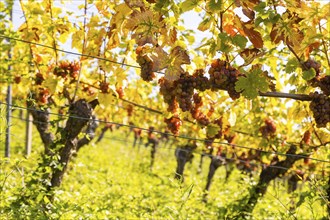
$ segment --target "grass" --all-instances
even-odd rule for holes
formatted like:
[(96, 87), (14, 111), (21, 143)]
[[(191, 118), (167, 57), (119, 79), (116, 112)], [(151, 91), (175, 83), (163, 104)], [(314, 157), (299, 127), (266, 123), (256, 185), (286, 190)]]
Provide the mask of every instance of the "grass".
[[(238, 201), (247, 194), (250, 186), (255, 184), (255, 180), (247, 177), (236, 170), (232, 174), (226, 183), (224, 179), (225, 175), (224, 166), (218, 169), (213, 181), (207, 203), (202, 201), (210, 159), (205, 159), (202, 172), (197, 174), (199, 156), (196, 154), (192, 164), (187, 163), (184, 176), (186, 181), (182, 183), (174, 179), (174, 173), (176, 166), (176, 161), (174, 155), (174, 150), (161, 147), (157, 150), (154, 168), (150, 171), (150, 148), (141, 147), (139, 152), (137, 148), (132, 149), (132, 136), (127, 141), (123, 140), (124, 127), (112, 133), (108, 132), (103, 140), (98, 144), (91, 144), (82, 148), (77, 157), (74, 158), (70, 165), (62, 186), (56, 190), (56, 197), (47, 215), (47, 219), (231, 219), (235, 213)], [(310, 184), (304, 184), (301, 190), (291, 195), (287, 194), (285, 184), (278, 180), (275, 186), (273, 181), (266, 194), (258, 203), (253, 213), (253, 219), (322, 219), (326, 214), (325, 206), (317, 193), (311, 194)], [(9, 210), (11, 201), (15, 200), (14, 193), (23, 187), (29, 172), (35, 169), (37, 157), (42, 150), (41, 142), (34, 128), (33, 154), (26, 160), (23, 155), (24, 151), (24, 132), (18, 132), (13, 140), (12, 155), (11, 159), (1, 158), (0, 186), (2, 186), (0, 210), (8, 211), (0, 211), (0, 219), (13, 219), (12, 214)], [(20, 131), (24, 129), (22, 122), (13, 121), (13, 131)], [(295, 210), (295, 205), (304, 194), (305, 196), (301, 205)], [(24, 219), (32, 219), (28, 216), (20, 216)]]

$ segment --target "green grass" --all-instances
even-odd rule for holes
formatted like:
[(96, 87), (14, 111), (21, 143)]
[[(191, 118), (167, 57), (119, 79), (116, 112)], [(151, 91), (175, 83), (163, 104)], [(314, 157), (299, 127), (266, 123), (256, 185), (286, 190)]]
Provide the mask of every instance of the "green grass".
[[(105, 138), (97, 145), (91, 144), (82, 148), (77, 157), (71, 162), (62, 186), (56, 192), (54, 203), (47, 213), (47, 219), (231, 219), (237, 210), (238, 202), (247, 193), (250, 185), (255, 184), (255, 180), (250, 179), (236, 170), (232, 174), (228, 182), (224, 181), (225, 173), (224, 166), (218, 169), (211, 187), (208, 203), (202, 201), (203, 190), (205, 186), (210, 158), (205, 159), (201, 175), (196, 173), (199, 161), (199, 156), (195, 155), (192, 165), (187, 163), (184, 176), (186, 181), (182, 184), (173, 178), (176, 165), (173, 149), (158, 148), (153, 170), (149, 170), (150, 158), (150, 148), (141, 147), (140, 151), (132, 148), (131, 136), (127, 142), (118, 141), (114, 139), (123, 139), (125, 128), (121, 128), (113, 133), (108, 132)], [(258, 203), (253, 213), (253, 219), (321, 219), (326, 216), (326, 208), (322, 201), (318, 193), (307, 194), (312, 191), (310, 186), (307, 182), (301, 190), (292, 195), (287, 194), (285, 186), (281, 181), (275, 187), (272, 182), (265, 196)], [(1, 194), (0, 219), (14, 219), (10, 207), (11, 201), (15, 200), (14, 194), (23, 186), (29, 173), (35, 169), (38, 152), (42, 151), (42, 146), (34, 128), (33, 154), (26, 160), (23, 155), (24, 151), (24, 132), (14, 133), (19, 136), (13, 140), (12, 155), (10, 160), (2, 158), (1, 162), (0, 185), (2, 189)], [(306, 194), (305, 199), (301, 206), (296, 209), (290, 209), (299, 200), (299, 196)], [(13, 124), (13, 130), (23, 130), (21, 123), (17, 121)], [(31, 217), (22, 215), (21, 219), (36, 219)], [(38, 219), (45, 219), (41, 215)]]

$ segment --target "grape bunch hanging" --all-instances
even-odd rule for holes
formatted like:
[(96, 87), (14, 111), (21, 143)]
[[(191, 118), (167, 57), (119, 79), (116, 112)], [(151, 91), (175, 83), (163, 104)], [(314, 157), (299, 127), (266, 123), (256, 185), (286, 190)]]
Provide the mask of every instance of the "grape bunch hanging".
[(330, 122), (330, 97), (325, 94), (314, 92), (315, 93), (311, 93), (310, 96), (312, 99), (311, 103), (310, 104), (310, 108), (313, 113), (313, 116), (317, 125), (317, 127), (326, 127), (326, 124)]
[(330, 94), (330, 76), (328, 75), (323, 75), (323, 76), (319, 73), (321, 73), (321, 64), (315, 61), (315, 60), (310, 59), (305, 62), (304, 61), (303, 68), (305, 70), (314, 69), (315, 71), (315, 77), (308, 82), (314, 87), (319, 87), (325, 95), (329, 96)]
[(137, 62), (140, 66), (141, 68), (141, 78), (146, 81), (148, 82), (152, 81), (155, 77), (155, 74), (153, 70), (154, 66), (154, 64), (152, 60), (146, 55), (142, 55), (142, 47), (138, 47), (136, 51), (137, 57)]
[(227, 62), (217, 59), (212, 62), (211, 67), (209, 70), (210, 77), (211, 89), (214, 91), (221, 89), (219, 90), (226, 90), (231, 98), (234, 100), (238, 99), (240, 97), (240, 93), (235, 90), (235, 84), (238, 80), (239, 77), (244, 76), (244, 74), (242, 74), (236, 69), (229, 65)]
[(80, 66), (79, 62), (75, 61), (70, 62), (65, 60), (59, 62), (58, 66), (55, 67), (53, 73), (55, 74), (53, 75), (59, 76), (65, 79), (69, 76), (74, 79), (76, 79), (77, 78), (79, 74)]

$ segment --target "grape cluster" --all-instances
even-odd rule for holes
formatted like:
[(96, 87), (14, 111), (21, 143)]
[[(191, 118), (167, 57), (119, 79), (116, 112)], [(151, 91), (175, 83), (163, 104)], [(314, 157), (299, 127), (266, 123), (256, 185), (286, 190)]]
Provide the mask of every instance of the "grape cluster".
[(95, 94), (95, 90), (94, 92), (93, 88), (91, 88), (91, 87), (87, 85), (83, 85), (82, 87), (82, 91), (86, 93), (87, 93), (88, 96), (91, 96)]
[(20, 83), (22, 78), (21, 77), (20, 75), (16, 75), (14, 78), (14, 82), (17, 84), (19, 84)]
[(244, 76), (244, 74), (242, 74), (236, 69), (231, 66), (226, 62), (219, 59), (212, 61), (211, 68), (209, 69), (211, 88), (213, 90), (218, 90), (216, 89), (226, 90), (231, 98), (234, 100), (238, 99), (240, 97), (240, 93), (235, 90), (235, 84), (238, 80), (239, 77)]
[(194, 103), (193, 106), (190, 110), (190, 112), (192, 116), (197, 122), (199, 124), (202, 126), (207, 126), (210, 122), (207, 116), (200, 111), (200, 109), (203, 105), (202, 97), (200, 97), (198, 93), (196, 93), (193, 95), (193, 99)]
[(330, 94), (330, 75), (325, 75), (327, 76), (319, 77), (317, 79), (317, 83), (318, 85), (325, 95), (329, 96)]
[(48, 104), (48, 98), (50, 97), (50, 93), (48, 89), (44, 88), (39, 88), (38, 97), (38, 101), (42, 104)]
[(178, 110), (177, 109), (179, 106), (176, 99), (175, 94), (175, 89), (174, 84), (164, 78), (161, 78), (159, 81), (160, 89), (160, 93), (163, 97), (166, 104), (167, 102), (168, 106), (168, 111), (174, 113)]
[(195, 78), (193, 76), (189, 75), (187, 73), (183, 73), (178, 80), (174, 81), (175, 93), (176, 98), (179, 104), (179, 106), (182, 110), (184, 112), (189, 111), (192, 107), (192, 97), (194, 93), (194, 89), (196, 86)]
[(108, 82), (102, 81), (103, 82), (99, 82), (99, 87), (102, 93), (106, 93), (105, 94), (110, 92), (110, 84)]
[(210, 84), (209, 79), (205, 76), (204, 75), (204, 70), (202, 69), (197, 69), (193, 74), (195, 88), (200, 91), (204, 91), (210, 89)]
[(311, 134), (310, 130), (309, 130), (305, 131), (305, 132), (303, 136), (302, 141), (306, 144), (310, 144), (311, 140)]
[(133, 112), (133, 105), (128, 104), (130, 105), (127, 106), (127, 110), (126, 108), (128, 116), (131, 117)]
[(137, 61), (141, 68), (141, 78), (146, 81), (148, 82), (152, 81), (155, 77), (155, 73), (153, 71), (154, 64), (152, 60), (146, 55), (142, 55), (142, 47), (138, 47), (136, 50), (137, 56)]
[(196, 120), (199, 125), (203, 126), (207, 126), (210, 122), (210, 121), (206, 115), (201, 112), (199, 107), (195, 106), (190, 110), (191, 116)]
[(200, 94), (196, 93), (193, 95), (193, 100), (196, 108), (197, 107), (201, 107), (203, 104), (202, 97), (198, 95)]
[(313, 115), (317, 125), (317, 127), (326, 127), (326, 125), (329, 121), (330, 123), (330, 100), (329, 96), (326, 95), (321, 93), (315, 92), (313, 93), (311, 93), (310, 96), (312, 99), (311, 103), (310, 104), (310, 108), (313, 113)]
[(321, 64), (316, 62), (316, 61), (310, 59), (305, 62), (304, 61), (303, 68), (304, 70), (308, 70), (311, 68), (313, 68), (315, 70), (316, 74), (316, 76), (308, 82), (314, 87), (318, 87), (322, 90), (325, 95), (329, 96), (330, 94), (330, 76), (328, 75), (322, 76), (320, 75), (321, 69), (320, 71), (321, 65)]
[(175, 135), (177, 135), (179, 132), (180, 127), (182, 124), (182, 123), (181, 119), (176, 116), (173, 116), (169, 118), (165, 118), (164, 121), (167, 125), (168, 129)]
[(80, 68), (80, 66), (79, 62), (73, 61), (72, 62), (66, 61), (60, 61), (58, 66), (54, 68), (54, 72), (53, 70), (54, 75), (62, 77), (66, 79), (68, 75), (74, 79), (76, 79), (78, 76)]
[(36, 74), (35, 81), (36, 85), (41, 85), (42, 83), (45, 79), (43, 75), (39, 72)]
[(259, 128), (261, 129), (259, 129), (262, 134), (263, 137), (266, 138), (270, 137), (274, 137), (276, 132), (276, 126), (274, 122), (270, 119), (267, 119), (263, 122), (265, 122), (265, 125), (261, 127)]
[(116, 91), (120, 99), (122, 99), (124, 96), (124, 92), (122, 87), (118, 87), (117, 89), (116, 87)]

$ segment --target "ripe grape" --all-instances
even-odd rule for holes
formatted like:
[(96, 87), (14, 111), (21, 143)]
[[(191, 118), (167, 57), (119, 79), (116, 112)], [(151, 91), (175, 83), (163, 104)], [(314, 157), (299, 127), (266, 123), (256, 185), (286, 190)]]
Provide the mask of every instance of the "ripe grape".
[(122, 87), (118, 87), (117, 89), (116, 87), (116, 92), (117, 92), (120, 99), (122, 99), (124, 96), (124, 92)]
[(190, 112), (192, 116), (197, 122), (199, 124), (202, 126), (207, 126), (210, 122), (207, 116), (200, 111), (199, 109), (200, 108), (195, 106), (190, 109)]
[(178, 135), (180, 127), (182, 124), (182, 123), (181, 119), (176, 116), (173, 116), (169, 118), (164, 118), (164, 122), (166, 123), (168, 128), (174, 135)]
[(142, 56), (141, 57), (141, 53), (139, 52), (137, 57), (137, 61), (139, 64), (141, 68), (141, 78), (146, 81), (148, 82), (153, 80), (155, 77), (155, 73), (153, 72), (153, 68), (154, 64), (152, 60), (147, 56), (146, 55)]
[(261, 127), (259, 128), (261, 129), (259, 129), (262, 134), (263, 137), (266, 138), (270, 137), (274, 137), (276, 132), (276, 126), (274, 122), (270, 119), (267, 119), (264, 121), (265, 125)]
[(320, 88), (323, 92), (324, 94), (329, 96), (330, 94), (330, 75), (325, 75), (327, 76), (320, 77), (318, 80), (318, 87), (320, 87)]
[(196, 107), (198, 108), (202, 106), (203, 104), (203, 102), (201, 96), (198, 95), (200, 94), (196, 93), (193, 95), (193, 100)]
[(46, 104), (48, 103), (48, 99), (50, 96), (49, 90), (45, 88), (39, 88), (38, 99), (38, 101), (42, 104)]
[(221, 139), (221, 138), (223, 134), (222, 127), (223, 129), (223, 118), (221, 117), (219, 118), (214, 120), (213, 123), (219, 126), (219, 128), (220, 128), (218, 132), (214, 137), (215, 138)]
[(211, 67), (209, 70), (210, 77), (211, 89), (215, 91), (219, 89), (227, 91), (230, 97), (234, 100), (238, 99), (240, 97), (240, 93), (235, 90), (235, 85), (238, 80), (239, 77), (244, 76), (244, 74), (242, 74), (236, 69), (230, 66), (227, 62), (217, 59), (212, 62)]
[(310, 97), (312, 97), (312, 100), (310, 104), (310, 108), (313, 113), (313, 116), (316, 122), (318, 128), (319, 127), (326, 127), (326, 125), (329, 121), (330, 123), (330, 100), (329, 96), (326, 95), (321, 93), (315, 92), (310, 94)]
[(18, 84), (21, 82), (21, 76), (17, 75), (14, 77), (14, 81), (17, 85)]
[(99, 85), (100, 89), (102, 93), (109, 93), (110, 89), (109, 91), (110, 87), (108, 82), (100, 82)]
[(185, 74), (181, 74), (180, 78), (178, 80), (174, 81), (175, 93), (176, 98), (179, 104), (179, 105), (183, 112), (188, 111), (191, 109), (192, 105), (192, 97), (194, 93), (194, 78), (186, 73)]
[(309, 130), (305, 131), (305, 132), (303, 136), (303, 139), (302, 139), (305, 144), (310, 144), (311, 138), (311, 134), (310, 130)]
[(36, 81), (36, 85), (41, 85), (44, 80), (45, 80), (44, 76), (40, 73), (39, 72), (36, 74), (35, 83)]
[(208, 89), (210, 89), (210, 82), (208, 78), (204, 76), (204, 70), (202, 69), (198, 69), (193, 73), (194, 80), (193, 85), (194, 83), (194, 88), (195, 88), (200, 91), (204, 91)]
[(163, 97), (166, 104), (167, 103), (168, 105), (168, 111), (174, 113), (177, 111), (178, 105), (175, 95), (175, 89), (174, 84), (164, 78), (162, 78), (159, 80), (160, 88), (160, 93)]
[[(70, 62), (66, 60), (63, 60), (59, 62), (58, 66), (55, 66), (53, 72), (54, 75), (67, 79), (68, 74), (71, 78), (76, 79), (78, 76), (80, 68), (80, 63), (76, 61), (74, 61)], [(52, 65), (49, 67), (51, 68), (54, 66)]]
[(133, 105), (130, 105), (130, 103), (127, 107), (127, 109), (126, 109), (129, 117), (132, 116), (133, 110)]
[(95, 94), (95, 92), (91, 87), (87, 85), (83, 85), (82, 91), (85, 92), (90, 96)]

